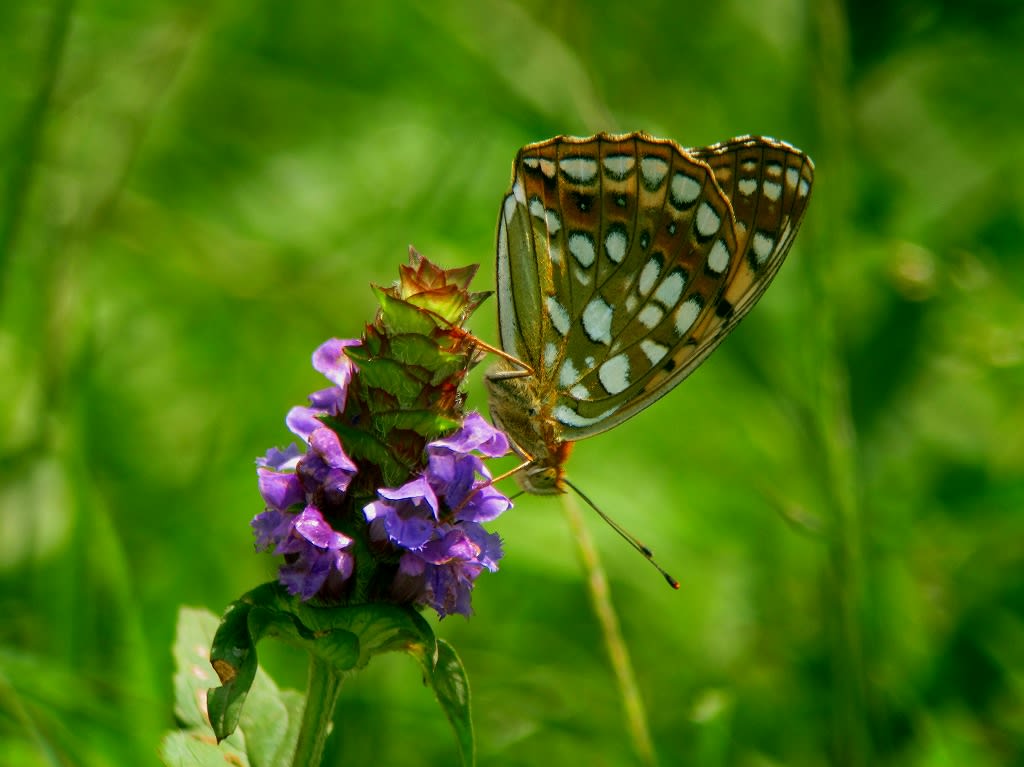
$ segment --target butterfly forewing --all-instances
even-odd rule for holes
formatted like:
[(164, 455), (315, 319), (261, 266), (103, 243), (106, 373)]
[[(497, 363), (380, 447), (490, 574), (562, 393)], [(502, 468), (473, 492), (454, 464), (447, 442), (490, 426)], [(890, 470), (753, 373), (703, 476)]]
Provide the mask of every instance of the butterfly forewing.
[(554, 419), (562, 441), (576, 440), (609, 429), (655, 401), (692, 372), (754, 304), (781, 265), (805, 209), (813, 179), (813, 167), (806, 156), (786, 144), (763, 138), (744, 138), (702, 149), (684, 150), (674, 143), (638, 133), (621, 136), (599, 135), (584, 139), (560, 137), (522, 148), (514, 163), (512, 188), (503, 204), (497, 233), (499, 322), (503, 349), (532, 366), (536, 379), (532, 388), (540, 417)]

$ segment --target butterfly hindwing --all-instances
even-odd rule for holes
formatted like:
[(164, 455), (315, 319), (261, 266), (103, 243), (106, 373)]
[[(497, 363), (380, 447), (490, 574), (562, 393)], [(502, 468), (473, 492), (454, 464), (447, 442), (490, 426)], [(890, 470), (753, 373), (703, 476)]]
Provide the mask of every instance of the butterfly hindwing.
[(709, 164), (721, 189), (730, 198), (736, 220), (736, 230), (743, 249), (742, 267), (731, 277), (725, 297), (730, 302), (739, 318), (748, 311), (768, 286), (784, 260), (798, 229), (808, 202), (813, 181), (813, 165), (807, 156), (784, 142), (758, 137), (743, 137), (709, 147), (690, 150), (692, 154)]

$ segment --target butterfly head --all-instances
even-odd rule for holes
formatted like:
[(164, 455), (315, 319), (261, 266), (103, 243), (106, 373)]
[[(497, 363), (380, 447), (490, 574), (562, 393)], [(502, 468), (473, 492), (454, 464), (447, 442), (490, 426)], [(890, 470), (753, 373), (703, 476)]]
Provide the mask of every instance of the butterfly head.
[(564, 470), (562, 465), (546, 466), (533, 463), (515, 475), (519, 486), (526, 492), (537, 495), (550, 495), (564, 493)]

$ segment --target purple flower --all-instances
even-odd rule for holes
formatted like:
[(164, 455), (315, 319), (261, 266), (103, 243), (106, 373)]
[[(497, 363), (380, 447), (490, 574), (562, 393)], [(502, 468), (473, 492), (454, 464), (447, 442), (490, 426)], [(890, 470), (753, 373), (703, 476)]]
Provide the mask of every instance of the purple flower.
[(293, 470), (298, 460), (302, 454), (298, 447), (294, 444), (291, 444), (283, 451), (276, 448), (270, 448), (263, 458), (257, 458), (256, 462), (258, 466), (268, 466), (275, 470), (282, 471)]
[(484, 569), (495, 571), (502, 554), (499, 536), (487, 532), (479, 523), (492, 520), (512, 506), (510, 500), (490, 484), (490, 474), (475, 451), (495, 458), (508, 452), (507, 438), (475, 413), (469, 413), (459, 431), (446, 438), (427, 444), (428, 463), (424, 473), (399, 488), (378, 490), (379, 499), (364, 507), (372, 540), (387, 540), (406, 551), (402, 556), (394, 587), (396, 598), (430, 605), (443, 617), (452, 613), (471, 614), (470, 598), (474, 580)]
[(411, 549), (421, 547), (427, 543), (434, 533), (438, 511), (438, 501), (425, 476), (421, 476), (396, 489), (381, 488), (377, 494), (386, 500), (373, 502), (364, 507), (364, 513), (370, 524), (370, 538), (378, 541), (388, 539), (401, 547)]
[(260, 492), (267, 509), (252, 520), (258, 552), (273, 548), (275, 554), (286, 556), (286, 562), (280, 569), (279, 578), (290, 592), (309, 600), (331, 579), (340, 582), (350, 577), (354, 568), (354, 557), (347, 549), (353, 540), (332, 528), (317, 503), (325, 508), (341, 502), (358, 467), (345, 452), (336, 433), (321, 422), (320, 416), (340, 414), (344, 409), (348, 386), (356, 368), (344, 354), (344, 347), (357, 345), (360, 341), (333, 339), (320, 346), (313, 356), (313, 366), (335, 384), (310, 396), (311, 407), (294, 408), (286, 419), (290, 429), (307, 443), (305, 455), (293, 444), (283, 451), (273, 448), (257, 461)]
[(292, 432), (308, 442), (310, 436), (321, 424), (320, 417), (326, 415), (337, 415), (344, 411), (347, 398), (348, 385), (357, 369), (344, 353), (344, 347), (357, 346), (361, 343), (358, 339), (331, 339), (320, 346), (313, 354), (313, 367), (331, 381), (335, 386), (317, 391), (309, 395), (310, 407), (302, 406), (293, 407), (286, 418), (286, 423)]
[(465, 417), (461, 429), (446, 438), (432, 442), (427, 447), (442, 447), (462, 453), (467, 453), (471, 450), (475, 450), (488, 457), (494, 458), (504, 456), (509, 452), (510, 448), (507, 436), (489, 423), (476, 411), (470, 411)]
[(357, 471), (357, 467), (344, 451), (337, 435), (332, 429), (321, 426), (311, 433), (309, 440), (309, 449), (305, 457), (298, 462), (296, 473), (308, 494), (321, 489), (329, 502), (339, 503)]
[[(471, 593), (477, 576), (485, 570), (495, 571), (502, 554), (501, 539), (481, 526), (511, 507), (511, 501), (495, 488), (482, 458), (504, 456), (509, 450), (508, 438), (476, 413), (469, 413), (455, 433), (426, 445), (424, 471), (398, 488), (378, 488), (377, 499), (363, 507), (371, 545), (370, 551), (386, 550), (387, 562), (398, 562), (397, 573), (383, 585), (398, 602), (430, 605), (443, 617), (453, 613), (471, 615)], [(344, 414), (349, 386), (358, 370), (344, 352), (360, 341), (332, 339), (319, 347), (313, 355), (313, 366), (333, 384), (310, 395), (308, 406), (292, 408), (286, 419), (289, 429), (305, 442), (305, 451), (293, 444), (284, 450), (271, 449), (258, 462), (259, 489), (266, 509), (252, 520), (257, 550), (285, 556), (278, 577), (291, 593), (304, 598), (341, 593), (341, 586), (353, 575), (356, 565), (354, 541), (331, 525), (341, 523), (349, 533), (360, 527), (348, 523), (352, 500), (346, 496), (358, 469), (326, 417)], [(383, 569), (384, 578), (391, 578), (392, 569)]]
[(354, 556), (347, 550), (353, 539), (333, 530), (316, 507), (308, 505), (301, 513), (295, 514), (269, 509), (256, 517), (252, 525), (257, 534), (257, 551), (263, 551), (275, 543), (274, 554), (290, 555), (286, 564), (281, 567), (279, 577), (290, 593), (299, 595), (307, 601), (321, 589), (329, 577), (334, 576), (343, 581), (351, 576), (354, 568)]
[(351, 361), (344, 353), (345, 348), (351, 346), (359, 346), (362, 342), (358, 339), (329, 339), (314, 351), (312, 359), (314, 369), (321, 373), (343, 391), (342, 400), (356, 368)]
[(257, 459), (259, 483), (259, 490), (268, 508), (283, 511), (294, 505), (304, 501), (305, 493), (295, 473), (301, 454), (293, 443), (284, 452), (272, 447), (263, 458)]
[(280, 544), (283, 540), (291, 534), (292, 526), (296, 515), (283, 512), (276, 509), (269, 508), (252, 519), (251, 524), (257, 539), (255, 546), (256, 552), (265, 551)]
[(454, 612), (468, 616), (472, 614), (470, 599), (475, 579), (485, 569), (497, 571), (497, 561), (502, 555), (500, 537), (475, 524), (440, 527), (437, 536), (420, 549), (407, 552), (401, 558), (395, 589), (397, 593), (415, 595), (415, 600), (433, 607), (442, 618)]

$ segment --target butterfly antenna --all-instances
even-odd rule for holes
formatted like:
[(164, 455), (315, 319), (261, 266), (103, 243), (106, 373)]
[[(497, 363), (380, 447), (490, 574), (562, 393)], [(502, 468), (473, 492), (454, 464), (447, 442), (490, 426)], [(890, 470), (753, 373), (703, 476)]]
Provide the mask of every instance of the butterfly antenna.
[(452, 332), (470, 340), (472, 344), (481, 350), (499, 357), (517, 368), (516, 370), (502, 371), (488, 375), (488, 377), (501, 380), (503, 379), (535, 376), (535, 370), (525, 362), (499, 348), (487, 343), (470, 332), (460, 328), (452, 328)]
[(647, 560), (663, 577), (671, 587), (678, 590), (680, 586), (679, 582), (657, 563), (653, 556), (653, 552), (635, 536), (606, 514), (585, 494), (576, 486), (566, 478), (562, 480), (589, 506), (621, 537)]

